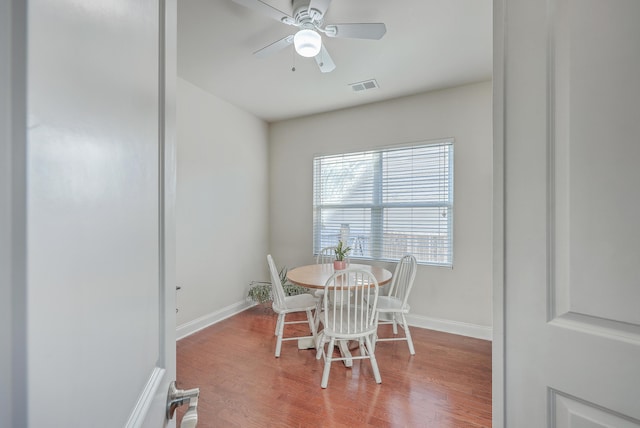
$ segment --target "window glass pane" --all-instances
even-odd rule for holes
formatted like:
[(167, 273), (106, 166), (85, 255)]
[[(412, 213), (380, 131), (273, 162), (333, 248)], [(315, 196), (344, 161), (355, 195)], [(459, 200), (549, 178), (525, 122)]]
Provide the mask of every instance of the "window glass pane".
[(449, 146), (436, 145), (438, 146), (425, 146), (408, 149), (390, 151), (383, 154), (383, 171), (382, 181), (384, 202), (448, 202), (449, 194)]
[(357, 154), (327, 157), (319, 166), (320, 180), (319, 193), (316, 195), (318, 204), (327, 205), (351, 203), (366, 203), (370, 202), (373, 194), (373, 156), (370, 152)]
[(412, 254), (419, 260), (436, 264), (447, 264), (451, 259), (451, 244), (449, 231), (450, 225), (450, 209), (445, 207), (426, 207), (416, 208), (408, 207), (406, 208), (389, 208), (384, 210), (384, 234), (382, 259), (397, 260), (406, 254)]
[(367, 245), (371, 228), (371, 210), (366, 208), (340, 209), (329, 208), (325, 209), (317, 209), (314, 218), (320, 218), (314, 222), (318, 228), (317, 241), (315, 246), (318, 250), (326, 247), (335, 246), (340, 239), (343, 225), (348, 225), (348, 232), (347, 245), (352, 248), (350, 255), (352, 257), (362, 257), (369, 258), (372, 256)]

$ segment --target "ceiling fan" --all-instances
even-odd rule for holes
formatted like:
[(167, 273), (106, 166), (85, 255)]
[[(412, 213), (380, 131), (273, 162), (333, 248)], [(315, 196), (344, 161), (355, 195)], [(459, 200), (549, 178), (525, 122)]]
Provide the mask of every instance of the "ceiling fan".
[(295, 34), (289, 35), (253, 53), (257, 57), (262, 58), (281, 50), (293, 44), (297, 53), (306, 57), (314, 57), (319, 67), (322, 72), (330, 72), (336, 68), (334, 63), (322, 42), (321, 33), (329, 37), (367, 39), (378, 40), (383, 37), (386, 32), (386, 27), (384, 23), (357, 23), (324, 25), (324, 17), (332, 0), (292, 0), (292, 8), (293, 12), (291, 16), (279, 10), (260, 0), (232, 0), (236, 3), (264, 14), (285, 24), (300, 28)]

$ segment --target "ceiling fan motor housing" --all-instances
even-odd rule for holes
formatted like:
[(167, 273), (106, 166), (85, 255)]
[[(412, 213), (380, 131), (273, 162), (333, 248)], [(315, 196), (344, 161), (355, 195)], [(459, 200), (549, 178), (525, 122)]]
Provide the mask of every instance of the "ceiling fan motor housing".
[(321, 11), (314, 9), (309, 10), (310, 0), (292, 0), (293, 17), (297, 26), (307, 29), (316, 29), (322, 26), (322, 20), (323, 16)]

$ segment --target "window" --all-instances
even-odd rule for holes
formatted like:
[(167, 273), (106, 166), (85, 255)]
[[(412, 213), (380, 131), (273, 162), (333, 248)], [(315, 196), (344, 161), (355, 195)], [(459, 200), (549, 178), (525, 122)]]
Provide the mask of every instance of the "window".
[(318, 253), (324, 247), (336, 245), (339, 239), (345, 240), (352, 249), (350, 257), (355, 258), (396, 261), (409, 252), (422, 264), (452, 266), (453, 247), (453, 140), (447, 140), (388, 149), (314, 157), (314, 201), (313, 212), (314, 254)]

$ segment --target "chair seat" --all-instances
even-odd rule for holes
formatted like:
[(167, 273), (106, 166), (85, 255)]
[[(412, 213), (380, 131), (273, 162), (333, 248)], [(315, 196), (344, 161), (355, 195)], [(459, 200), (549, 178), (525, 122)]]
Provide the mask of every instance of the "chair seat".
[(272, 306), (273, 310), (277, 313), (286, 312), (295, 312), (303, 310), (311, 309), (315, 309), (317, 304), (317, 298), (309, 294), (298, 294), (300, 295), (286, 296), (285, 301), (286, 308), (282, 308), (274, 302)]
[(408, 304), (403, 307), (403, 301), (395, 297), (389, 296), (379, 296), (378, 299), (377, 308), (378, 312), (397, 312), (401, 311), (407, 313), (408, 313), (410, 308)]

